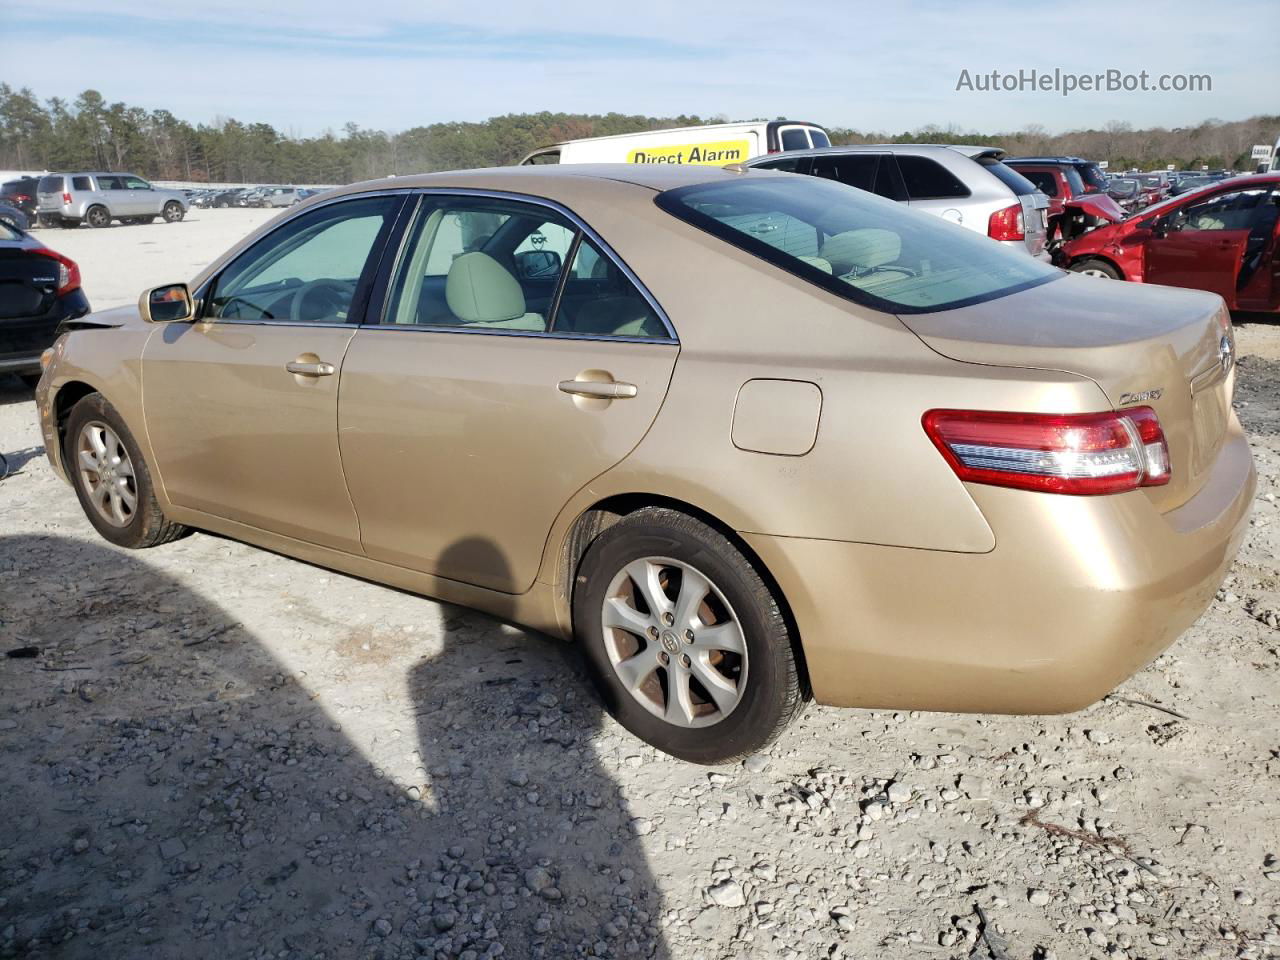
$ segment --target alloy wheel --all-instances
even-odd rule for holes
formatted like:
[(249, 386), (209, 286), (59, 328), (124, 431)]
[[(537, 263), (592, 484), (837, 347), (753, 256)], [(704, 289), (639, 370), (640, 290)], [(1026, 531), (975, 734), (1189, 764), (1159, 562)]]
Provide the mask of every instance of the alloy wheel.
[(101, 518), (113, 526), (125, 527), (133, 520), (137, 509), (137, 485), (133, 466), (127, 450), (118, 436), (109, 426), (100, 421), (90, 421), (82, 427), (77, 440), (76, 455), (79, 477), (87, 498)]
[(611, 580), (601, 613), (605, 649), (614, 672), (630, 695), (649, 712), (678, 727), (691, 728), (711, 726), (725, 719), (740, 704), (746, 687), (748, 666), (746, 642), (739, 619), (719, 588), (703, 573), (685, 562), (663, 557), (647, 557), (630, 562)]

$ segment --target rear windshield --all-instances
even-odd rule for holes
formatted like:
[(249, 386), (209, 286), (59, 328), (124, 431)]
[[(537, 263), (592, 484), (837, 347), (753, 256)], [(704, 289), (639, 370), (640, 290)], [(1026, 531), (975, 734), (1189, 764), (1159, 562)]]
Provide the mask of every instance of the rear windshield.
[(789, 128), (783, 130), (781, 134), (781, 143), (783, 151), (809, 149), (810, 143), (803, 128)]
[(824, 148), (832, 145), (826, 132), (820, 129), (811, 128), (809, 132), (814, 148)]
[(682, 187), (659, 194), (656, 201), (663, 210), (755, 256), (849, 300), (891, 313), (922, 313), (950, 309), (1001, 297), (1061, 277), (1062, 273), (1019, 250), (1009, 249), (969, 230), (846, 185), (817, 178), (751, 174), (731, 181)]
[(1032, 194), (1037, 190), (1037, 186), (1019, 172), (1001, 162), (989, 159), (979, 161), (982, 165), (1006, 186), (1010, 188), (1014, 194), (1020, 197)]
[(1079, 172), (1084, 182), (1100, 190), (1105, 190), (1107, 178), (1098, 164), (1093, 162), (1084, 163), (1076, 165), (1075, 169)]
[(38, 192), (43, 193), (61, 193), (64, 189), (63, 185), (64, 179), (61, 175), (52, 175), (42, 177), (39, 182), (38, 188)]
[(1040, 191), (1051, 197), (1055, 197), (1059, 194), (1057, 179), (1050, 171), (1025, 171), (1024, 176)]

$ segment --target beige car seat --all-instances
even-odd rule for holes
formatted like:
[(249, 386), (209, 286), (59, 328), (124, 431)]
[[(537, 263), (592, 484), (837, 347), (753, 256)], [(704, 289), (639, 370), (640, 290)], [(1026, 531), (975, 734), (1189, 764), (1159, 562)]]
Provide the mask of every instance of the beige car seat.
[(547, 327), (545, 318), (540, 314), (526, 312), (526, 304), (522, 289), (514, 276), (494, 258), (482, 252), (476, 251), (458, 256), (451, 265), (446, 280), (445, 293), (447, 305), (459, 322), (464, 325), (545, 332)]

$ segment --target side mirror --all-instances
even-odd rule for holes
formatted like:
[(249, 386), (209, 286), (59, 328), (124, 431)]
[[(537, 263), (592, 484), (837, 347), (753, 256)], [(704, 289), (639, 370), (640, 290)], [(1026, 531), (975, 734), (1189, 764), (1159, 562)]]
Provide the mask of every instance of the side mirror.
[(550, 250), (533, 250), (519, 253), (514, 256), (514, 263), (518, 276), (522, 279), (552, 279), (558, 276), (562, 265), (562, 258), (558, 252)]
[(194, 319), (195, 313), (194, 303), (189, 289), (184, 282), (156, 287), (144, 292), (139, 301), (139, 311), (143, 320), (150, 323), (188, 322)]

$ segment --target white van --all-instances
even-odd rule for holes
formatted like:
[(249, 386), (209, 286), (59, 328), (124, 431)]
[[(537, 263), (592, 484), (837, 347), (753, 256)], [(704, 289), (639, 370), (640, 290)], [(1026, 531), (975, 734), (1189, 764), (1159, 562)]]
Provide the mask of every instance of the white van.
[(761, 155), (831, 146), (828, 134), (822, 127), (811, 123), (784, 120), (721, 124), (650, 131), (567, 141), (540, 148), (523, 157), (522, 164), (572, 163), (648, 163), (721, 165), (744, 162)]

